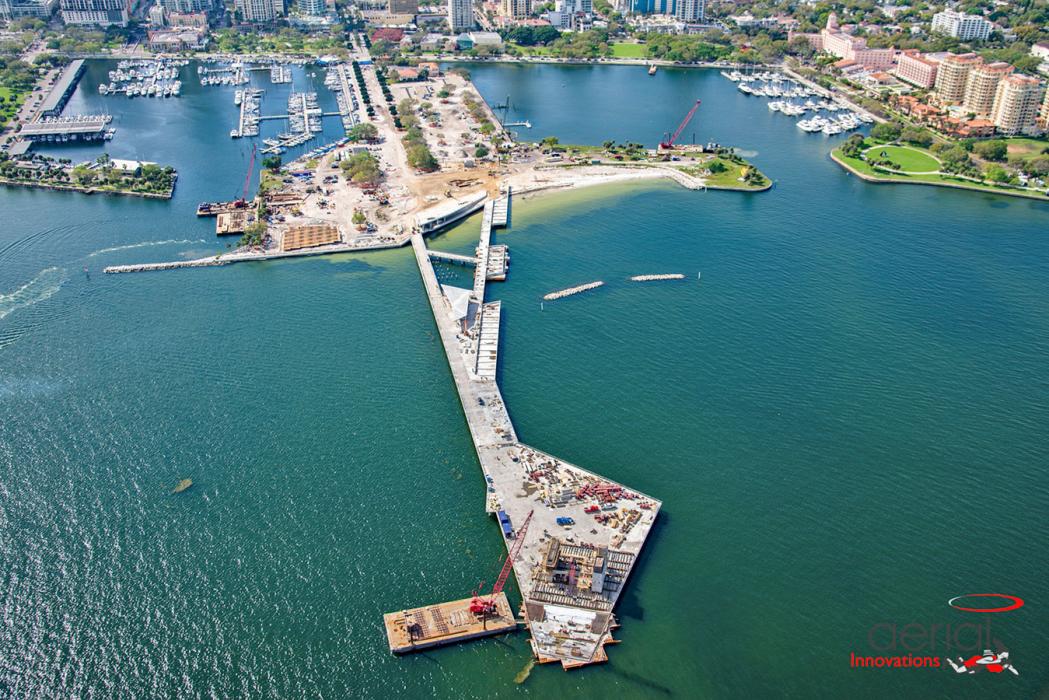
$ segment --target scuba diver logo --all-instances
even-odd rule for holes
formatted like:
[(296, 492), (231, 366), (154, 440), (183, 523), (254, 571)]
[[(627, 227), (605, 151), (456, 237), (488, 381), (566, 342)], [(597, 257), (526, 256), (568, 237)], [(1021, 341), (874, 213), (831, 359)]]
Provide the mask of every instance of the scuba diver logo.
[[(1018, 597), (1004, 594), (985, 593), (958, 596), (949, 600), (948, 605), (954, 609), (966, 612), (985, 613), (1000, 613), (1012, 611), (1018, 609), (1024, 605), (1024, 601)], [(947, 660), (956, 673), (974, 674), (982, 669), (990, 673), (1001, 673), (1007, 670), (1018, 676), (1019, 672), (1009, 660), (1009, 651), (1005, 650), (996, 653), (986, 648), (982, 654), (974, 655), (967, 659), (959, 656), (957, 662), (948, 656)], [(976, 604), (958, 604), (974, 598), (994, 599), (999, 603), (1005, 603), (995, 606), (972, 607)]]

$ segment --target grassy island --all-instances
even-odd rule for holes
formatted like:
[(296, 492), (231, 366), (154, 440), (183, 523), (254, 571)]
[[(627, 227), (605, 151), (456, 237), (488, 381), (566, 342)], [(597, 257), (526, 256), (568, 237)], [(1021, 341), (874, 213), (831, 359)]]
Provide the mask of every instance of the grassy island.
[(565, 166), (596, 165), (630, 167), (660, 167), (674, 170), (701, 181), (706, 188), (745, 191), (763, 191), (771, 188), (772, 182), (754, 166), (729, 148), (719, 148), (709, 151), (685, 147), (668, 152), (646, 149), (642, 144), (629, 142), (622, 145), (610, 140), (598, 146), (560, 144), (556, 138), (548, 138), (537, 144), (550, 162)]
[(145, 162), (114, 160), (105, 155), (92, 162), (86, 162), (75, 165), (67, 159), (58, 159), (36, 154), (28, 155), (15, 159), (2, 154), (0, 158), (0, 185), (23, 186), (57, 190), (125, 195), (167, 199), (172, 196), (178, 175), (173, 168)]
[(1006, 195), (1049, 200), (1046, 181), (1035, 177), (1018, 178), (1016, 174), (992, 162), (986, 162), (990, 148), (978, 148), (973, 152), (967, 151), (962, 145), (942, 144), (928, 146), (896, 140), (883, 142), (856, 134), (830, 153), (836, 163), (868, 182), (915, 184), (950, 187)]

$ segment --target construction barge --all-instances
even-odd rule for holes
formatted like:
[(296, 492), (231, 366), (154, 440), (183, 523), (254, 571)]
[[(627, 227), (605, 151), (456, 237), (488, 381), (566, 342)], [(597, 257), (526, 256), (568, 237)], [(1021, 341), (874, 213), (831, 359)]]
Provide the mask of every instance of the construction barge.
[(252, 204), (242, 199), (223, 202), (203, 202), (198, 205), (196, 212), (197, 217), (203, 217), (218, 216), (219, 214), (232, 212), (238, 210), (247, 208)]
[(388, 638), (390, 651), (395, 654), (403, 654), (421, 650), (514, 631), (519, 626), (505, 593), (501, 592), (492, 598), (494, 606), (485, 614), (477, 614), (470, 609), (474, 599), (469, 598), (384, 614), (384, 624)]

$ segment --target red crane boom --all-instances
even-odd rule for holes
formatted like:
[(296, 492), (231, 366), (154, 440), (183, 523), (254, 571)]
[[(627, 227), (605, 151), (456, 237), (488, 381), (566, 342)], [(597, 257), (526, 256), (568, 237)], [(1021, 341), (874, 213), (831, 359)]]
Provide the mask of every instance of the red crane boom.
[(691, 120), (700, 105), (701, 100), (697, 99), (692, 107), (675, 131), (672, 136), (660, 143), (660, 149), (669, 149), (673, 148), (675, 142), (681, 133)]
[[(534, 511), (530, 511), (522, 525), (516, 532), (515, 540), (511, 545), (507, 556), (492, 591), (487, 600), (482, 599), (476, 591), (469, 607), (472, 613), (489, 613), (495, 610), (495, 602), (494, 597), (502, 591), (524, 542), (528, 527)], [(480, 588), (484, 586), (482, 581)]]
[(253, 145), (249, 165), (243, 185), (242, 196), (239, 201), (242, 207), (247, 201), (247, 195), (253, 171), (256, 155), (257, 145)]

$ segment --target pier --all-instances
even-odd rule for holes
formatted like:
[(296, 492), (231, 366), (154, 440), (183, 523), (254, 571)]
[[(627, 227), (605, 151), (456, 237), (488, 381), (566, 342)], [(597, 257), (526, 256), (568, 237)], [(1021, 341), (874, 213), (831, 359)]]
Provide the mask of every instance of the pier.
[(476, 257), (441, 251), (430, 250), (428, 253), (430, 258), (443, 262), (453, 263), (467, 265), (476, 265), (478, 261)]
[[(560, 662), (565, 669), (606, 661), (605, 645), (613, 643), (612, 630), (618, 625), (612, 612), (662, 503), (570, 463), (519, 442), (497, 382), (500, 303), (483, 299), (492, 247), (490, 243), (497, 205), (486, 201), (472, 291), (442, 286), (436, 277), (428, 248), (420, 232), (411, 236), (412, 247), (478, 457), (486, 487), (484, 508), (489, 513), (503, 511), (505, 545), (521, 549), (512, 566), (523, 598), (524, 619), (530, 629), (533, 653), (541, 663)], [(516, 545), (512, 526), (530, 518), (531, 526)]]
[(52, 88), (39, 107), (39, 115), (45, 117), (56, 117), (60, 115), (65, 105), (75, 90), (84, 69), (84, 59), (76, 59), (66, 66)]
[(112, 133), (107, 127), (113, 117), (109, 115), (78, 115), (74, 116), (44, 118), (38, 121), (23, 125), (19, 134), (23, 139), (33, 142), (75, 141), (80, 140), (86, 141), (101, 140), (111, 137)]

